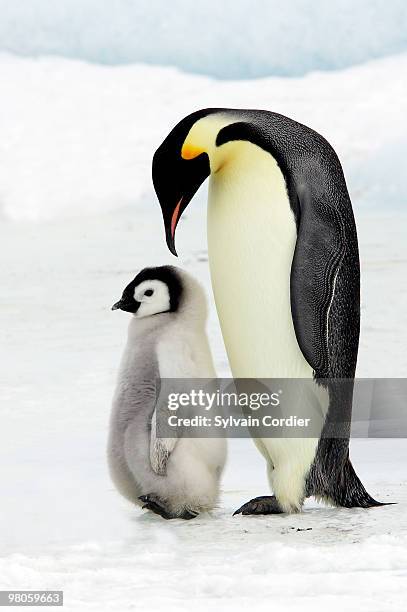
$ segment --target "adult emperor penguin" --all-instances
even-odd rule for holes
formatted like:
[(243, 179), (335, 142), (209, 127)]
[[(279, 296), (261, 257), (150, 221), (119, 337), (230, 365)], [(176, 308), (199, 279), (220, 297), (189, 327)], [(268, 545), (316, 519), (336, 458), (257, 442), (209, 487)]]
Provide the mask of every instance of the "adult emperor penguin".
[(349, 458), (349, 437), (353, 388), (359, 338), (359, 292), (360, 280), (357, 236), (351, 204), (341, 166), (334, 150), (323, 137), (308, 127), (277, 113), (254, 110), (204, 109), (185, 117), (169, 134), (155, 153), (153, 161), (153, 182), (162, 209), (168, 247), (175, 256), (175, 231), (181, 215), (203, 181), (210, 175), (208, 210), (208, 253), (215, 300), (232, 373), (235, 378), (311, 378), (320, 415), (320, 429), (316, 438), (265, 438), (254, 440), (267, 462), (269, 479), (274, 495), (254, 498), (236, 511), (245, 514), (263, 514), (300, 511), (305, 497), (312, 495), (334, 505), (349, 507), (366, 507), (382, 505), (369, 495), (355, 473)]
[(160, 406), (160, 394), (156, 394), (157, 385), (162, 378), (216, 378), (205, 330), (206, 316), (206, 300), (202, 288), (189, 274), (171, 266), (143, 269), (124, 290), (122, 297), (113, 307), (131, 313), (127, 344), (122, 360), (112, 408), (108, 449), (108, 458), (111, 477), (119, 492), (130, 501), (140, 504), (167, 519), (177, 518), (188, 519), (196, 517), (199, 512), (213, 508), (218, 498), (220, 478), (226, 457), (226, 440), (219, 438), (204, 439), (180, 437), (160, 438), (156, 436), (157, 411)]

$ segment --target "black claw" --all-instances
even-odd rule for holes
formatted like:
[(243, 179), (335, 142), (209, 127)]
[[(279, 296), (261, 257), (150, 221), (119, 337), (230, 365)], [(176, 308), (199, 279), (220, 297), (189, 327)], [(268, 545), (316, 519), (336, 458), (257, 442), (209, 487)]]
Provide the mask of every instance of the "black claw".
[(150, 510), (163, 518), (167, 520), (173, 518), (164, 508), (155, 502), (151, 501), (149, 502), (142, 507), (149, 510)]
[(156, 497), (150, 494), (145, 495), (141, 495), (138, 499), (143, 502), (142, 509), (150, 510), (165, 519), (173, 518), (168, 512), (164, 506), (160, 504)]
[(190, 520), (197, 517), (198, 513), (192, 510), (185, 509), (182, 515), (176, 515), (169, 512), (162, 501), (154, 494), (140, 495), (138, 499), (143, 502), (142, 509), (150, 510), (163, 518), (167, 520), (174, 519), (178, 518), (186, 520)]
[(199, 513), (194, 511), (189, 510), (185, 510), (184, 513), (178, 518), (181, 518), (185, 520), (189, 520), (193, 519), (197, 517)]
[(282, 511), (275, 497), (276, 496), (261, 496), (255, 498), (244, 504), (232, 514), (234, 515), (241, 514), (245, 516), (250, 515), (255, 515), (278, 514), (282, 513)]

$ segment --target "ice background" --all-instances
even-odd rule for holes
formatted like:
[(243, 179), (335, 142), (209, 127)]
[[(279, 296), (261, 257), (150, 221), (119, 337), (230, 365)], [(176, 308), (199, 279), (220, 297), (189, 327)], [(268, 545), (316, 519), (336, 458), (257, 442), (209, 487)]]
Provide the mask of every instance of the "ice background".
[(362, 270), (362, 330), (358, 372), (360, 376), (405, 376), (407, 365), (406, 125), (407, 91), (406, 4), (402, 2), (243, 2), (207, 2), (202, 6), (187, 2), (0, 0), (0, 173), (1, 299), (0, 390), (2, 416), (0, 434), (0, 588), (64, 588), (66, 610), (242, 610), (247, 608), (285, 610), (343, 609), (379, 612), (404, 609), (407, 598), (407, 446), (405, 440), (351, 440), (351, 456), (358, 472), (373, 496), (399, 504), (372, 510), (327, 509), (309, 500), (301, 515), (278, 517), (231, 517), (233, 510), (245, 500), (268, 491), (263, 460), (249, 440), (232, 441), (220, 508), (191, 522), (167, 522), (133, 508), (115, 493), (105, 467), (106, 430), (116, 371), (126, 332), (127, 315), (109, 310), (138, 268), (172, 262), (190, 270), (206, 285), (211, 305), (208, 329), (219, 375), (228, 375), (228, 365), (210, 292), (205, 235), (205, 186), (180, 221), (177, 244), (180, 257), (177, 261), (166, 251), (160, 211), (150, 183), (151, 154), (169, 130), (184, 114), (205, 106), (268, 108), (288, 115), (324, 133), (340, 155), (354, 206), (359, 234)]
[(313, 70), (331, 70), (402, 52), (407, 48), (407, 4), (402, 0), (347, 0), (291, 0), (285, 3), (280, 0), (207, 0), (203, 2), (189, 2), (185, 0), (11, 0), (0, 0), (0, 37), (2, 49), (21, 55), (56, 55), (107, 64), (141, 63), (176, 66), (185, 71), (224, 78), (252, 78), (273, 75), (297, 76)]

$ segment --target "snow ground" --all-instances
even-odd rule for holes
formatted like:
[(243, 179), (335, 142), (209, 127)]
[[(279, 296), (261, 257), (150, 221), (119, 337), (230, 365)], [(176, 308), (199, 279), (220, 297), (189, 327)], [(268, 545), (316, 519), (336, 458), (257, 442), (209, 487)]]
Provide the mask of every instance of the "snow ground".
[[(400, 610), (406, 598), (407, 548), (407, 444), (405, 440), (352, 440), (353, 463), (372, 494), (385, 501), (397, 501), (398, 505), (368, 510), (328, 509), (309, 501), (302, 515), (282, 517), (231, 517), (233, 510), (250, 497), (268, 492), (263, 461), (250, 440), (232, 440), (220, 508), (191, 522), (167, 521), (134, 509), (117, 495), (108, 478), (105, 462), (106, 428), (117, 365), (125, 338), (128, 315), (109, 310), (139, 266), (170, 261), (161, 237), (158, 206), (149, 201), (142, 212), (129, 209), (97, 216), (36, 224), (3, 222), (0, 227), (4, 252), (2, 282), (5, 299), (0, 311), (0, 320), (6, 336), (1, 348), (2, 421), (0, 455), (2, 489), (0, 578), (2, 588), (64, 588), (67, 610), (191, 609), (223, 609), (243, 610), (249, 604), (257, 609), (315, 609), (316, 604), (333, 609), (340, 605), (352, 610)], [(407, 273), (407, 249), (401, 228), (406, 216), (361, 214), (358, 220), (364, 275), (364, 308), (360, 370), (366, 377), (381, 373), (403, 375), (405, 365), (407, 290), (399, 291), (397, 300), (385, 297)], [(204, 210), (189, 215), (180, 225), (181, 265), (192, 271), (209, 287), (203, 229)], [(228, 369), (213, 307), (208, 328), (219, 373), (227, 375)], [(396, 354), (399, 360), (395, 374), (390, 365)]]
[[(310, 75), (302, 79), (270, 79), (249, 83), (224, 83), (183, 75), (174, 70), (142, 67), (104, 68), (56, 59), (20, 60), (7, 56), (0, 60), (0, 76), (5, 86), (0, 102), (0, 186), (3, 301), (0, 306), (0, 323), (4, 338), (0, 348), (0, 383), (2, 422), (0, 434), (1, 505), (0, 510), (0, 588), (64, 589), (67, 610), (175, 610), (242, 609), (313, 610), (317, 608), (381, 611), (404, 609), (407, 596), (407, 443), (403, 440), (352, 440), (353, 462), (372, 495), (385, 501), (398, 501), (397, 505), (368, 510), (328, 509), (309, 501), (301, 515), (284, 517), (231, 517), (240, 503), (268, 491), (263, 461), (250, 440), (232, 440), (219, 510), (190, 522), (167, 522), (133, 508), (118, 496), (110, 483), (105, 463), (106, 430), (117, 366), (125, 339), (128, 315), (109, 311), (125, 285), (142, 266), (173, 262), (193, 272), (210, 291), (205, 240), (204, 189), (180, 221), (177, 245), (182, 256), (177, 262), (165, 248), (160, 210), (152, 194), (149, 177), (151, 152), (171, 125), (190, 110), (208, 105), (269, 107), (302, 120), (328, 136), (343, 161), (357, 213), (362, 263), (362, 328), (359, 376), (404, 376), (407, 368), (407, 290), (405, 286), (407, 259), (403, 155), (399, 162), (393, 152), (405, 149), (405, 55), (336, 73)], [(208, 330), (219, 375), (229, 374), (212, 299)]]

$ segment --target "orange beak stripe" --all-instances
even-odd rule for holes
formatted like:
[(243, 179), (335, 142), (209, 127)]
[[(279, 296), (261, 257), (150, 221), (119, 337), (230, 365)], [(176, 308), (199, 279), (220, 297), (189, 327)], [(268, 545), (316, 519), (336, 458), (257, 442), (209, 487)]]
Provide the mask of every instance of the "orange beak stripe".
[(179, 216), (180, 206), (183, 198), (181, 196), (181, 198), (177, 204), (173, 212), (171, 222), (171, 236), (173, 240), (177, 223)]

